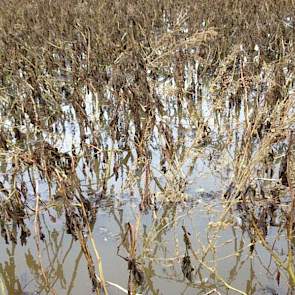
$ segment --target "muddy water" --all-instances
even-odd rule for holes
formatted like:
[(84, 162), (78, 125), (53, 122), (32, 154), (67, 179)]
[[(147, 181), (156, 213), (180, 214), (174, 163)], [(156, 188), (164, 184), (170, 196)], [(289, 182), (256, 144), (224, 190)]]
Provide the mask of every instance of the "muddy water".
[[(192, 264), (195, 269), (191, 282), (184, 278), (181, 269), (181, 260), (185, 252), (182, 227), (183, 224), (191, 234), (194, 249), (199, 253), (205, 253), (204, 260), (208, 265), (216, 267), (217, 272), (230, 285), (249, 294), (287, 294), (288, 286), (286, 277), (282, 273), (279, 284), (275, 279), (278, 271), (269, 253), (258, 244), (252, 254), (250, 250), (250, 241), (246, 231), (240, 230), (238, 216), (233, 216), (231, 223), (224, 226), (222, 230), (214, 231), (214, 222), (218, 220), (223, 211), (212, 193), (207, 195), (203, 193), (196, 193), (187, 205), (164, 206), (155, 212), (141, 216), (141, 225), (138, 243), (140, 260), (145, 274), (145, 284), (137, 293), (148, 294), (203, 294), (215, 290), (221, 294), (236, 294), (236, 292), (227, 290), (222, 283), (196, 261), (192, 259)], [(92, 288), (88, 275), (86, 264), (78, 242), (74, 241), (72, 237), (66, 233), (62, 219), (58, 218), (60, 212), (56, 209), (51, 209), (50, 213), (57, 221), (49, 220), (47, 213), (42, 216), (42, 226), (46, 239), (41, 244), (41, 258), (43, 267), (50, 285), (57, 294), (91, 294)], [(104, 201), (100, 206), (97, 216), (97, 221), (93, 231), (97, 247), (102, 257), (104, 273), (107, 280), (127, 290), (128, 274), (127, 263), (116, 254), (118, 246), (123, 238), (127, 221), (133, 223), (138, 212), (138, 203), (136, 198), (122, 197)], [(44, 280), (41, 274), (35, 242), (33, 238), (28, 240), (27, 246), (13, 245), (6, 245), (1, 239), (0, 268), (1, 279), (7, 294), (47, 294)], [(274, 242), (273, 247), (284, 257), (286, 249), (283, 236)], [(272, 226), (269, 230), (269, 240), (274, 239), (278, 229)], [(113, 286), (109, 286), (110, 294), (124, 294), (124, 292)], [(209, 243), (216, 245), (206, 252)], [(122, 249), (121, 254), (126, 255)]]

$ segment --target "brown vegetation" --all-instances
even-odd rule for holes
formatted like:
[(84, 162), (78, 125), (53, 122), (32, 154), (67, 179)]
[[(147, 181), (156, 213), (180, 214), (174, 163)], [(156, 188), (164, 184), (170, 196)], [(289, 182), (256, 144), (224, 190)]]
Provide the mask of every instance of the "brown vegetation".
[[(222, 223), (229, 217), (227, 213), (235, 210), (250, 213), (242, 222), (255, 246), (257, 239), (270, 251), (278, 265), (290, 275), (290, 285), (295, 284), (294, 257), (294, 214), (295, 206), (294, 169), (295, 165), (294, 146), (295, 107), (294, 80), (295, 32), (294, 1), (176, 1), (63, 1), (3, 0), (0, 9), (0, 155), (1, 159), (0, 216), (1, 235), (7, 243), (24, 243), (31, 234), (25, 220), (35, 214), (35, 232), (41, 239), (45, 239), (38, 215), (60, 200), (63, 205), (67, 229), (80, 243), (87, 262), (94, 289), (106, 288), (101, 266), (98, 279), (85, 236), (91, 236), (91, 229), (94, 224), (97, 205), (111, 190), (111, 182), (124, 177), (123, 187), (132, 194), (138, 189), (141, 199), (140, 210), (156, 210), (159, 202), (181, 203), (187, 201), (185, 190), (197, 161), (204, 158), (206, 149), (217, 148), (221, 155), (230, 153), (234, 161), (220, 166), (229, 165), (233, 168), (225, 195), (226, 205)], [(289, 246), (288, 259), (283, 262), (266, 242), (267, 226), (279, 210), (282, 215), (280, 223), (286, 229)], [(130, 241), (128, 264), (131, 291), (131, 278), (141, 274), (136, 259), (136, 237), (134, 228), (129, 224), (126, 234)], [(81, 187), (81, 177), (87, 180), (91, 177), (96, 180), (95, 197), (89, 197)], [(186, 278), (190, 278), (193, 270), (187, 248), (184, 264)], [(46, 182), (48, 194), (42, 196), (37, 188), (39, 182)], [(32, 208), (32, 195), (36, 204)]]

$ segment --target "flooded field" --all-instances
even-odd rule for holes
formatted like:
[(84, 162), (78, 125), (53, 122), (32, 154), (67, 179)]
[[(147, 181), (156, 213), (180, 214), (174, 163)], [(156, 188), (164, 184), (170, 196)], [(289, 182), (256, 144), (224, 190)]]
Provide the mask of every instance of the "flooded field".
[(22, 7), (14, 1), (4, 1), (0, 13), (0, 196), (0, 294), (289, 294), (295, 294), (295, 214), (295, 133), (294, 46), (295, 36), (294, 3), (290, 1), (265, 1), (261, 3), (224, 1), (142, 1), (132, 4), (126, 1), (102, 1), (99, 6), (95, 1), (65, 1), (59, 5), (50, 1), (22, 1)]

